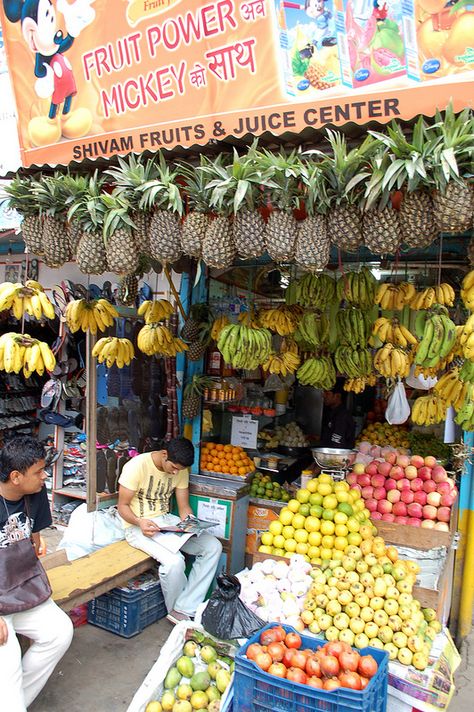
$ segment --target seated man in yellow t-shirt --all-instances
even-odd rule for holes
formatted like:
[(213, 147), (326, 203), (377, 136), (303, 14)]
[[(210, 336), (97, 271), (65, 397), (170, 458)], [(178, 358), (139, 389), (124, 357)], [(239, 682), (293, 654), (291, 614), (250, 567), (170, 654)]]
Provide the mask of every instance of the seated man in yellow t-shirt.
[[(188, 469), (194, 460), (194, 447), (188, 439), (181, 437), (170, 440), (165, 449), (136, 456), (125, 465), (119, 480), (119, 495), (118, 510), (124, 522), (126, 540), (133, 546), (146, 552), (160, 563), (160, 581), (168, 612), (168, 619), (175, 623), (193, 617), (197, 607), (204, 599), (215, 574), (222, 549), (220, 542), (213, 536), (204, 532), (187, 540), (180, 550), (196, 557), (188, 579), (185, 574), (185, 561), (181, 552), (172, 553), (152, 537), (160, 531), (160, 527), (172, 525), (193, 514), (189, 502), (189, 480)], [(180, 518), (169, 513), (170, 500), (174, 490)]]

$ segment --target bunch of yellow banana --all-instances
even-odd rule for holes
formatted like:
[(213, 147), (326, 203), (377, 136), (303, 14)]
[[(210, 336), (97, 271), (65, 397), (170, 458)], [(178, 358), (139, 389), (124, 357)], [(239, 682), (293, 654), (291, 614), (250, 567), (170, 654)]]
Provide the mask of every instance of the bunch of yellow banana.
[(467, 273), (462, 282), (461, 297), (465, 306), (469, 311), (474, 312), (474, 270)]
[(221, 315), (214, 320), (211, 331), (211, 337), (216, 343), (218, 339), (223, 328), (230, 323), (228, 317), (225, 315)]
[(139, 350), (149, 356), (155, 355), (161, 355), (171, 357), (175, 357), (177, 353), (180, 353), (188, 349), (187, 344), (179, 338), (174, 337), (169, 329), (165, 326), (155, 323), (149, 324), (142, 327), (138, 334), (137, 343)]
[(453, 288), (448, 283), (443, 283), (434, 287), (428, 287), (421, 291), (416, 293), (409, 306), (414, 310), (430, 309), (433, 304), (439, 304), (445, 306), (453, 306), (455, 299), (455, 293)]
[(115, 363), (118, 368), (122, 368), (126, 365), (130, 364), (135, 355), (133, 343), (128, 339), (113, 337), (104, 337), (99, 339), (93, 348), (92, 355), (97, 358), (99, 363), (105, 362), (108, 369)]
[(467, 359), (474, 361), (474, 314), (471, 314), (467, 320), (465, 325), (456, 328), (457, 336), (459, 339), (459, 343), (462, 349), (462, 355)]
[(262, 367), (271, 374), (281, 375), (284, 377), (295, 372), (300, 363), (300, 359), (299, 355), (287, 351), (278, 353), (273, 352), (269, 357)]
[(284, 306), (280, 307), (260, 310), (258, 314), (258, 318), (260, 325), (282, 336), (287, 336), (295, 332), (298, 325), (297, 313), (292, 307)]
[(379, 305), (382, 310), (395, 310), (400, 311), (411, 302), (417, 291), (412, 283), (404, 282), (399, 284), (385, 283), (379, 286), (375, 298), (375, 303)]
[(138, 307), (138, 316), (144, 316), (145, 324), (157, 323), (168, 318), (174, 313), (173, 307), (169, 301), (165, 299), (159, 300), (146, 300)]
[(114, 323), (114, 319), (118, 317), (118, 313), (114, 306), (102, 298), (89, 301), (85, 299), (74, 300), (68, 303), (65, 314), (67, 326), (73, 334), (81, 329), (84, 332), (90, 331), (93, 334), (104, 331)]
[(373, 328), (372, 335), (377, 337), (382, 343), (391, 343), (406, 349), (409, 345), (417, 345), (417, 339), (407, 328), (396, 320), (388, 319), (384, 317), (379, 317), (375, 322)]
[(406, 351), (399, 347), (395, 346), (391, 343), (386, 343), (382, 348), (377, 351), (374, 357), (374, 366), (379, 373), (386, 378), (394, 378), (398, 377), (403, 378), (407, 377), (409, 374), (413, 358), (411, 353)]
[(418, 425), (422, 425), (427, 426), (436, 424), (445, 420), (448, 405), (442, 397), (433, 394), (420, 397), (416, 399), (413, 405), (411, 415), (412, 422)]
[(56, 365), (56, 359), (50, 348), (46, 343), (31, 337), (27, 334), (19, 334), (11, 332), (3, 334), (0, 338), (0, 370), (4, 370), (8, 373), (18, 373), (22, 370), (25, 378), (28, 378), (35, 372), (42, 376), (45, 371), (52, 372)]
[(460, 410), (465, 400), (470, 388), (470, 384), (467, 382), (463, 382), (460, 376), (460, 369), (455, 367), (443, 375), (438, 381), (434, 387), (434, 391), (445, 401), (448, 407), (452, 405), (458, 411)]
[(14, 315), (17, 320), (22, 319), (24, 312), (40, 321), (45, 318), (52, 319), (55, 317), (54, 306), (44, 292), (42, 285), (33, 280), (27, 280), (26, 284), (6, 282), (0, 284), (0, 311), (8, 310), (12, 309)]
[(363, 392), (367, 386), (376, 386), (377, 378), (374, 374), (368, 377), (357, 378), (353, 378), (347, 379), (344, 383), (344, 390), (348, 392), (353, 392), (358, 394)]
[(253, 310), (245, 312), (240, 312), (238, 316), (238, 321), (245, 326), (249, 328), (256, 329), (260, 328), (260, 324)]

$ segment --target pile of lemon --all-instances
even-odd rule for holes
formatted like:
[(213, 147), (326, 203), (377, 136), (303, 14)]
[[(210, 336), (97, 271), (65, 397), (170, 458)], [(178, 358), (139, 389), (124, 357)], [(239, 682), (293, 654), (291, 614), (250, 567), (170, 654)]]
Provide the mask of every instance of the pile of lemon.
[(280, 512), (279, 518), (271, 523), (267, 532), (262, 533), (259, 551), (263, 553), (286, 557), (290, 557), (293, 553), (303, 555), (307, 561), (319, 567), (324, 561), (342, 561), (347, 546), (359, 546), (368, 533), (374, 537), (376, 531), (369, 519), (369, 513), (358, 489), (351, 488), (347, 481), (335, 482), (329, 474), (321, 474), (310, 480), (305, 487), (298, 490), (295, 495)]

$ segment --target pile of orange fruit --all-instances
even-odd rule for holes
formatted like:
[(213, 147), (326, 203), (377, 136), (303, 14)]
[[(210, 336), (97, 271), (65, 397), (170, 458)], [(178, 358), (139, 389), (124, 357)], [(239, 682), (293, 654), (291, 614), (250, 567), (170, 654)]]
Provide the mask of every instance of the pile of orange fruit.
[(255, 471), (255, 465), (245, 452), (241, 446), (224, 445), (219, 443), (206, 442), (201, 446), (201, 453), (200, 466), (202, 470), (218, 473), (229, 474), (239, 476), (245, 476), (250, 473)]

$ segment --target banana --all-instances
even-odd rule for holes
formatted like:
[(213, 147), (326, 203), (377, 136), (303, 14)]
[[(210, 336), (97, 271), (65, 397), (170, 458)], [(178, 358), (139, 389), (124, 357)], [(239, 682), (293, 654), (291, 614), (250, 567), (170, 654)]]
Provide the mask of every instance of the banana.
[(38, 343), (40, 348), (41, 356), (44, 363), (44, 367), (45, 367), (47, 371), (52, 372), (56, 365), (56, 359), (49, 346), (45, 342), (39, 341)]
[(137, 312), (139, 316), (145, 316), (151, 306), (152, 302), (149, 300), (144, 300), (140, 305), (137, 311)]
[(55, 314), (54, 307), (52, 303), (47, 296), (41, 289), (37, 289), (37, 296), (40, 302), (41, 308), (46, 318), (51, 319), (55, 319)]
[(34, 316), (37, 320), (41, 320), (43, 312), (42, 308), (42, 304), (38, 294), (34, 294), (30, 297), (30, 301)]
[(12, 308), (15, 319), (20, 320), (22, 319), (23, 313), (23, 299), (19, 296), (16, 294), (13, 299), (13, 301)]

